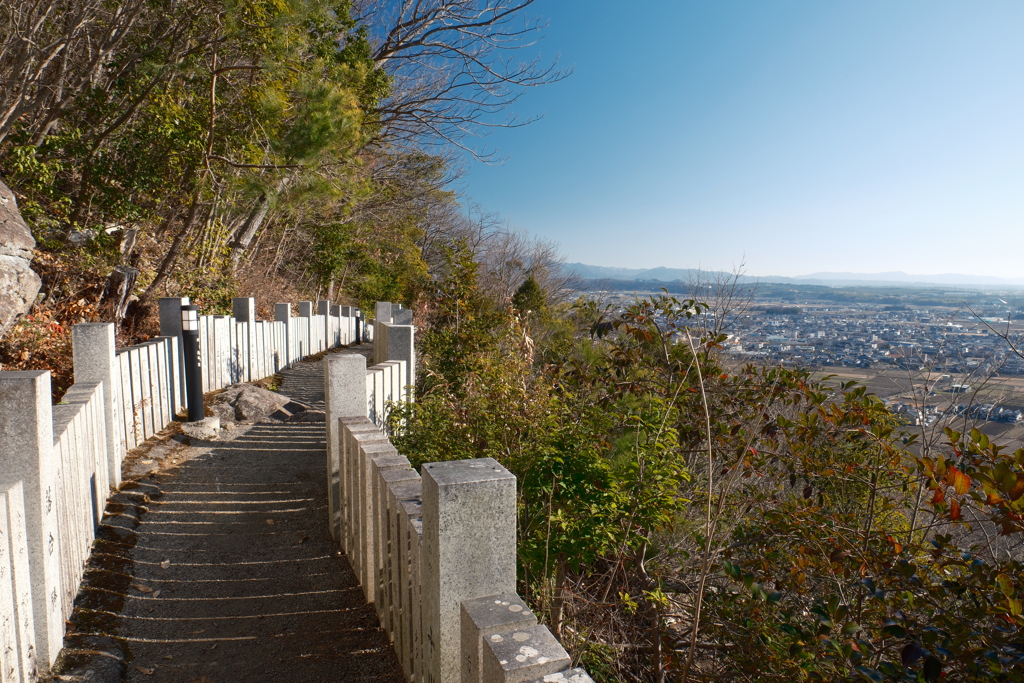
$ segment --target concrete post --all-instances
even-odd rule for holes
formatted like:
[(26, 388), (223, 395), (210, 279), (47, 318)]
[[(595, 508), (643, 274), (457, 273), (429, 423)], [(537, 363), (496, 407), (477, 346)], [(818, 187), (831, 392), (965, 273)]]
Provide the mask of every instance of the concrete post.
[(295, 343), (291, 312), (291, 304), (287, 303), (277, 303), (275, 306), (275, 321), (284, 323), (285, 358), (280, 369), (284, 369), (290, 366), (294, 358), (295, 351), (294, 347)]
[(0, 460), (0, 489), (6, 489), (19, 481), (23, 482), (30, 580), (32, 587), (33, 612), (38, 660), (46, 667), (52, 665), (61, 647), (64, 630), (60, 599), (60, 553), (58, 544), (57, 507), (55, 498), (58, 489), (59, 461), (53, 451), (50, 372), (46, 371), (25, 371), (21, 372), (0, 372)]
[(325, 412), (327, 449), (328, 511), (332, 538), (340, 544), (342, 537), (342, 496), (341, 481), (342, 465), (341, 461), (343, 433), (339, 432), (339, 417), (365, 417), (366, 358), (360, 354), (340, 355), (326, 355), (324, 364), (325, 380)]
[(297, 321), (297, 332), (300, 339), (299, 344), (300, 349), (299, 354), (296, 360), (301, 360), (306, 356), (314, 353), (313, 346), (313, 321), (314, 309), (312, 301), (298, 301), (299, 313), (298, 318), (305, 319)]
[(392, 323), (396, 325), (411, 325), (413, 322), (413, 314), (411, 310), (402, 308), (404, 309), (392, 310)]
[[(159, 298), (160, 336), (181, 337), (181, 306), (190, 305), (189, 297), (180, 297), (168, 298)], [(179, 396), (185, 396), (185, 390), (184, 376), (180, 374), (177, 378), (178, 386), (177, 391)], [(184, 367), (184, 352), (180, 342), (177, 346), (179, 356), (178, 361), (178, 367)]]
[(399, 404), (405, 401), (405, 393), (404, 389), (406, 382), (405, 378), (406, 374), (405, 364), (400, 361), (387, 361), (381, 365), (390, 369), (390, 384), (388, 388), (388, 397), (394, 404)]
[(338, 305), (334, 307), (337, 310), (336, 314), (339, 318), (340, 333), (341, 339), (341, 343), (344, 347), (355, 342), (352, 332), (351, 322), (349, 318), (351, 307)]
[(390, 323), (375, 320), (373, 324), (373, 343), (373, 352), (374, 366), (387, 361), (387, 342)]
[(329, 322), (328, 326), (329, 332), (330, 346), (344, 346), (342, 324), (342, 320), (340, 311), (341, 307), (336, 304), (331, 304), (329, 311), (328, 320), (334, 322)]
[(159, 299), (159, 304), (160, 336), (180, 336), (181, 332), (181, 307), (185, 305), (189, 305), (190, 301), (188, 297), (165, 297)]
[(409, 461), (396, 450), (387, 440), (372, 443), (360, 444), (359, 454), (360, 468), (360, 497), (362, 504), (360, 516), (363, 521), (361, 528), (360, 544), (363, 550), (359, 574), (363, 577), (362, 586), (368, 603), (375, 603), (379, 589), (380, 569), (382, 563), (380, 554), (382, 526), (379, 516), (381, 495), (378, 488), (380, 472), (396, 470), (412, 470)]
[(426, 464), (421, 468), (423, 485), (423, 564), (422, 568), (426, 683), (456, 683), (460, 680), (461, 646), (461, 605), (464, 601), (496, 594), (515, 592), (516, 568), (516, 478), (492, 458)]
[(256, 321), (255, 298), (232, 298), (232, 314), (237, 323), (246, 323), (246, 350), (247, 366), (242, 377), (243, 381), (252, 381), (256, 379), (260, 379), (258, 371), (257, 345), (256, 338)]
[(392, 498), (396, 490), (406, 491), (411, 486), (415, 486), (418, 495), (421, 490), (420, 476), (406, 460), (405, 468), (379, 470), (375, 491), (375, 514), (378, 525), (378, 546), (375, 550), (380, 561), (376, 605), (379, 619), (383, 628), (390, 633), (395, 644), (396, 655), (398, 651), (398, 634), (401, 630), (394, 617), (395, 600), (397, 599), (397, 584), (395, 579), (396, 563), (399, 551), (394, 525), (397, 510), (392, 503)]
[(104, 417), (106, 432), (107, 458), (107, 469), (110, 485), (116, 488), (121, 482), (121, 466), (125, 451), (122, 408), (120, 370), (116, 357), (115, 342), (115, 326), (111, 323), (85, 323), (72, 326), (74, 382), (102, 382), (104, 389)]
[(462, 640), (461, 683), (482, 683), (483, 650), (486, 646), (484, 641), (491, 636), (508, 630), (528, 628), (537, 624), (537, 619), (520, 597), (514, 593), (506, 593), (465, 601), (461, 604), (461, 634)]
[(571, 665), (571, 659), (545, 625), (536, 625), (513, 629), (489, 635), (482, 649), (482, 676), (480, 680), (490, 683), (526, 683), (542, 680), (549, 676), (563, 672)]
[(5, 680), (22, 681), (37, 681), (38, 670), (30, 577), (27, 553), (27, 541), (23, 484), (19, 482), (0, 487), (0, 535), (5, 536), (0, 542), (0, 645), (3, 649), (0, 658), (3, 668), (0, 675), (9, 675)]
[[(364, 580), (362, 573), (364, 564), (363, 559), (366, 550), (362, 542), (364, 535), (363, 530), (366, 523), (364, 512), (367, 508), (364, 498), (364, 489), (361, 483), (366, 478), (362, 476), (362, 449), (372, 444), (388, 444), (387, 438), (375, 428), (369, 429), (361, 421), (356, 424), (350, 424), (343, 453), (344, 465), (345, 488), (346, 538), (347, 542), (346, 553), (354, 572), (362, 584)], [(342, 421), (351, 420), (343, 417)]]
[(373, 331), (371, 339), (374, 343), (374, 364), (380, 363), (386, 360), (386, 351), (378, 348), (378, 342), (385, 337), (386, 331), (382, 326), (393, 323), (393, 311), (396, 306), (390, 302), (381, 302), (379, 301), (375, 303), (375, 315), (373, 323)]
[(392, 322), (392, 310), (393, 304), (389, 302), (383, 302), (379, 301), (375, 303), (375, 319), (377, 322), (390, 323)]
[[(405, 382), (406, 386), (414, 387), (416, 378), (416, 352), (414, 340), (415, 334), (415, 327), (411, 325), (389, 325), (387, 333), (387, 360), (406, 361), (406, 377)], [(404, 399), (411, 400), (412, 392), (403, 387)]]
[(422, 530), (422, 481), (417, 478), (392, 483), (387, 492), (388, 501), (390, 536), (392, 540), (391, 573), (390, 581), (394, 592), (390, 602), (391, 610), (392, 633), (396, 653), (409, 680), (423, 680), (418, 674), (422, 671), (422, 657), (416, 652), (421, 634), (420, 564), (419, 560)]
[(318, 300), (317, 305), (317, 314), (324, 316), (325, 325), (324, 334), (324, 348), (329, 349), (334, 346), (333, 342), (332, 327), (331, 322), (332, 308), (330, 300)]
[(385, 438), (366, 416), (340, 417), (338, 432), (340, 440), (340, 473), (339, 477), (341, 530), (341, 546), (348, 555), (354, 572), (358, 570), (354, 559), (357, 552), (355, 545), (356, 529), (355, 512), (357, 508), (354, 499), (356, 488), (353, 483), (353, 478), (356, 472), (357, 453), (360, 439), (373, 440), (381, 440)]
[(347, 345), (346, 322), (342, 312), (342, 306), (336, 304), (332, 304), (331, 309), (331, 316), (336, 318), (336, 327), (335, 338), (339, 347)]

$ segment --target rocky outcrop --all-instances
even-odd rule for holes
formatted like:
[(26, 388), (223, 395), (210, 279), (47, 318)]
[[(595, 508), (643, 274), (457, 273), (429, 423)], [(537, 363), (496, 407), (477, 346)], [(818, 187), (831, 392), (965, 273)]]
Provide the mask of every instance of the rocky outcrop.
[(264, 421), (321, 422), (325, 420), (323, 411), (311, 410), (309, 406), (279, 394), (248, 383), (241, 383), (227, 388), (213, 397), (209, 407), (211, 413), (220, 418), (221, 424), (229, 424), (233, 422), (252, 423)]
[(32, 253), (35, 243), (30, 230), (22, 218), (13, 192), (0, 180), (0, 339), (14, 326), (20, 316), (28, 312), (38, 293), (41, 282), (39, 277), (30, 267)]

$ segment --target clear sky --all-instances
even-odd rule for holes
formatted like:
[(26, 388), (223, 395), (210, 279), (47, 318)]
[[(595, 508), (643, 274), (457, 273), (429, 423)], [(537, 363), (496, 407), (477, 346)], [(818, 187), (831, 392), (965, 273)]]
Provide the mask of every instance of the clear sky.
[(608, 266), (730, 269), (744, 260), (751, 275), (797, 275), (820, 271), (959, 273), (1024, 278), (1024, 3), (1020, 0), (656, 0), (644, 3), (598, 0), (543, 0), (537, 10), (551, 21), (539, 50), (576, 69), (568, 81), (532, 91), (514, 107), (519, 114), (541, 113), (545, 119), (524, 128), (500, 131), (480, 142), (508, 157), (502, 166), (472, 165), (464, 186), (467, 196), (517, 226), (558, 242), (569, 261)]

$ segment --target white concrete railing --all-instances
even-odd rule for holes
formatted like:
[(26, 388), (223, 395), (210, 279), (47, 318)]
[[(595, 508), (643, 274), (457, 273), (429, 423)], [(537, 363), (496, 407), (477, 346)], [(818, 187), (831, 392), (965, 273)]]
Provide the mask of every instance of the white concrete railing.
[[(389, 633), (407, 680), (420, 683), (515, 683), (535, 681), (585, 683), (592, 681), (582, 669), (570, 669), (570, 656), (516, 594), (516, 478), (492, 458), (425, 464), (419, 475), (386, 437), (380, 420), (370, 419), (364, 397), (374, 392), (389, 362), (368, 368), (362, 355), (328, 355), (325, 364), (329, 514), (332, 535), (347, 555), (368, 602), (374, 604), (382, 627)], [(378, 341), (382, 340), (381, 326), (390, 324), (377, 320)]]
[[(0, 372), (0, 681), (33, 681), (55, 661), (95, 534), (110, 490), (120, 485), (123, 454), (165, 427), (186, 406), (180, 346), (180, 308), (189, 300), (179, 298), (160, 300), (162, 337), (140, 344), (116, 350), (114, 325), (107, 323), (75, 325), (72, 329), (75, 382), (59, 405), (52, 405), (49, 371)], [(320, 313), (312, 315), (312, 302), (300, 302), (300, 317), (292, 317), (287, 303), (275, 322), (256, 321), (253, 299), (235, 299), (233, 316), (202, 316), (201, 359), (204, 370), (204, 392), (242, 381), (254, 381), (273, 374), (306, 356), (354, 341), (357, 309), (319, 302)], [(369, 400), (381, 416), (386, 401), (397, 397), (403, 380), (390, 363), (372, 376), (381, 375)]]
[[(373, 327), (375, 339), (381, 343), (375, 343), (374, 350), (374, 364), (380, 363), (395, 357), (404, 357), (407, 346), (412, 344), (412, 330), (413, 318), (411, 309), (406, 309), (400, 304), (389, 302), (375, 302), (375, 315)], [(399, 326), (394, 335), (388, 335), (394, 326)]]

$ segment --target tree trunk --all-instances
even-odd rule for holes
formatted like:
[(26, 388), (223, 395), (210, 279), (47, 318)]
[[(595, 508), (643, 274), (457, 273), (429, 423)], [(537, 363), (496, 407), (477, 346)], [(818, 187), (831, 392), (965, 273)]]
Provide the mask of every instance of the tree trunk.
[(661, 623), (661, 614), (657, 605), (652, 604), (651, 609), (651, 618), (652, 622), (650, 635), (653, 652), (653, 665), (655, 669), (655, 683), (665, 683), (665, 667), (663, 661), (663, 640)]
[(115, 267), (109, 276), (100, 299), (100, 305), (110, 302), (114, 323), (119, 326), (125, 316), (133, 288), (139, 272), (136, 268), (124, 265)]
[(197, 189), (188, 213), (181, 227), (175, 236), (170, 247), (158, 266), (156, 277), (142, 295), (139, 301), (141, 307), (151, 300), (170, 273), (184, 240), (195, 221), (199, 205), (199, 193)]
[(567, 563), (566, 559), (564, 555), (559, 555), (556, 564), (556, 571), (554, 591), (549, 612), (549, 620), (551, 624), (551, 629), (556, 638), (561, 642), (562, 636), (563, 612), (564, 608), (564, 594), (566, 577)]
[[(235, 233), (235, 238), (232, 242), (230, 258), (232, 274), (236, 271), (240, 260), (247, 250), (256, 234), (264, 222), (270, 208), (270, 193), (264, 192), (257, 200), (246, 220)], [(273, 192), (275, 196), (284, 191), (290, 183), (295, 174), (281, 178)]]

